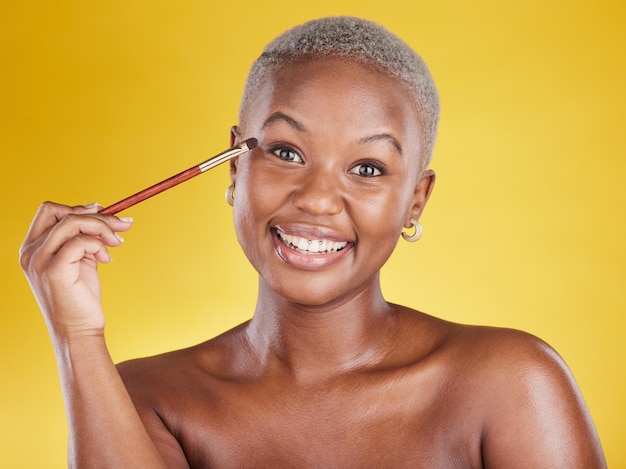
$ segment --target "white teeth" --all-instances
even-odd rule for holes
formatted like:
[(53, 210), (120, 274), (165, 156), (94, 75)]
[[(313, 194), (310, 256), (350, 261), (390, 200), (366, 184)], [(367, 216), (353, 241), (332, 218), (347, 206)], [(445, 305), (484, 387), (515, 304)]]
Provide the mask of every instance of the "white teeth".
[(309, 239), (287, 234), (277, 230), (278, 237), (286, 244), (303, 252), (315, 253), (336, 252), (346, 247), (348, 243), (346, 242), (339, 242), (323, 239)]

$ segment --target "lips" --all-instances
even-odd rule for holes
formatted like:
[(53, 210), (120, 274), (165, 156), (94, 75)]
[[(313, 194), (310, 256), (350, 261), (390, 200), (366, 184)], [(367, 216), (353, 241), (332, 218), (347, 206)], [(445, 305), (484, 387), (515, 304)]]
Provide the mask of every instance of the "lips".
[(315, 270), (327, 267), (339, 261), (350, 249), (355, 244), (346, 240), (341, 240), (338, 235), (319, 228), (308, 228), (289, 226), (291, 227), (277, 227), (272, 230), (277, 253), (285, 262), (299, 268), (307, 270)]

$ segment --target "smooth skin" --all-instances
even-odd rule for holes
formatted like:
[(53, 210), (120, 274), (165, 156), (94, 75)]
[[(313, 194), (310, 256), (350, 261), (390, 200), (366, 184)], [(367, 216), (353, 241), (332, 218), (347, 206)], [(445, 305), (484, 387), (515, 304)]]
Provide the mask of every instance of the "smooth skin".
[(251, 320), (218, 337), (191, 348), (127, 362), (115, 367), (106, 348), (96, 264), (110, 261), (107, 249), (121, 244), (115, 233), (130, 229), (130, 222), (96, 213), (98, 207), (69, 207), (47, 203), (40, 208), (22, 248), (21, 262), (46, 319), (58, 359), (70, 426), (70, 462), (78, 467), (313, 468), (598, 468), (607, 467), (593, 423), (572, 375), (558, 355), (540, 339), (518, 331), (453, 324), (384, 300), (378, 274), (396, 245), (401, 230), (420, 216), (434, 185), (435, 174), (422, 166), (419, 115), (402, 85), (393, 78), (365, 66), (332, 58), (287, 65), (261, 86), (242, 122), (230, 132), (233, 143), (255, 136), (260, 146), (231, 163), (231, 180), (236, 185), (234, 217), (238, 241), (259, 275), (258, 303)]

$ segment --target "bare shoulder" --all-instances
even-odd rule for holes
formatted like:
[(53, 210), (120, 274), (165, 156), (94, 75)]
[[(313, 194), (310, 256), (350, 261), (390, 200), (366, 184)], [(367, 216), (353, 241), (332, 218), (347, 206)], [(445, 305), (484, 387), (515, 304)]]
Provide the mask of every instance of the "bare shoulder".
[(562, 357), (548, 343), (533, 335), (519, 330), (490, 327), (457, 325), (455, 334), (451, 334), (450, 348), (459, 354), (458, 366), (468, 369), (474, 383), (483, 395), (497, 400), (503, 405), (520, 404), (524, 401), (537, 405), (551, 395), (564, 393), (579, 397), (580, 393), (574, 378)]
[(514, 329), (480, 326), (473, 326), (454, 324), (449, 327), (448, 344), (452, 349), (462, 353), (462, 362), (464, 366), (470, 365), (474, 371), (491, 378), (501, 377), (508, 382), (509, 379), (517, 377), (528, 380), (533, 374), (568, 381), (572, 379), (570, 372), (561, 356), (545, 341), (529, 333)]
[(131, 359), (117, 364), (117, 368), (126, 386), (131, 394), (140, 388), (144, 388), (153, 392), (174, 383), (178, 382), (181, 377), (186, 376), (189, 370), (194, 368), (192, 363), (194, 360), (194, 346), (186, 349), (172, 351), (152, 356)]
[(187, 462), (189, 443), (183, 435), (190, 434), (192, 440), (211, 419), (216, 391), (230, 370), (236, 368), (233, 364), (239, 328), (235, 329), (199, 345), (154, 356), (130, 360), (118, 364), (117, 368), (129, 394), (144, 425), (161, 454), (171, 467), (189, 467)]
[(571, 386), (573, 378), (565, 362), (551, 346), (541, 339), (529, 333), (514, 329), (468, 325), (451, 322), (413, 310), (403, 309), (409, 319), (404, 327), (416, 340), (429, 342), (432, 354), (445, 363), (446, 368), (455, 369), (455, 373), (466, 369), (468, 375), (486, 380), (492, 383), (503, 381), (497, 388), (516, 379), (524, 381), (536, 379), (545, 379), (558, 385)]
[(598, 437), (584, 400), (572, 374), (564, 361), (552, 347), (542, 340), (528, 333), (510, 329), (460, 325), (431, 318), (432, 327), (441, 330), (441, 344), (439, 351), (454, 389), (462, 389), (462, 395), (456, 395), (451, 399), (470, 401), (472, 415), (480, 422), (481, 446), (485, 467), (510, 467), (602, 468), (606, 466)]
[(518, 467), (522, 461), (533, 462), (532, 466), (575, 468), (601, 468), (606, 466), (598, 436), (583, 397), (571, 372), (563, 360), (551, 346), (533, 336), (516, 331), (493, 331), (489, 335), (494, 336), (491, 348), (490, 367), (487, 374), (494, 384), (485, 394), (493, 398), (491, 406), (486, 408), (483, 447), (484, 458), (495, 466), (504, 464), (508, 467)]
[[(486, 422), (500, 422), (503, 415), (507, 413), (514, 413), (527, 408), (536, 411), (542, 407), (547, 407), (542, 410), (543, 415), (548, 415), (562, 405), (557, 402), (551, 402), (556, 395), (560, 397), (556, 400), (568, 406), (584, 407), (579, 389), (571, 372), (562, 357), (547, 343), (534, 335), (519, 330), (491, 327), (457, 325), (455, 333), (451, 334), (449, 346), (458, 358), (458, 362), (452, 367), (467, 370), (462, 374), (470, 387), (481, 395), (488, 409)], [(567, 397), (567, 403), (562, 402)]]
[(432, 353), (445, 362), (446, 367), (465, 369), (470, 368), (473, 375), (478, 373), (487, 378), (487, 374), (495, 377), (541, 369), (545, 372), (568, 373), (566, 365), (556, 351), (544, 341), (533, 335), (519, 330), (503, 328), (458, 324), (406, 308), (400, 308), (401, 313), (405, 318), (403, 328), (409, 335), (406, 340), (413, 341), (427, 342)]
[(472, 442), (466, 446), (481, 457), (484, 467), (508, 467), (602, 468), (606, 466), (601, 446), (591, 418), (575, 379), (564, 361), (554, 349), (544, 341), (530, 334), (518, 330), (457, 324), (401, 307), (397, 311), (401, 320), (405, 349), (411, 350), (408, 363), (415, 363), (410, 368), (417, 374), (428, 376), (429, 382), (435, 386), (437, 399), (432, 400), (432, 409), (437, 409), (434, 425), (446, 429), (445, 435), (456, 434), (460, 440)]
[(122, 362), (117, 365), (118, 370), (130, 394), (136, 399), (142, 398), (158, 399), (162, 396), (166, 400), (170, 400), (173, 393), (179, 394), (196, 388), (203, 389), (213, 381), (218, 381), (227, 375), (232, 379), (232, 370), (237, 368), (236, 362), (240, 357), (242, 351), (238, 340), (242, 325), (212, 339), (197, 345), (152, 356), (134, 359)]

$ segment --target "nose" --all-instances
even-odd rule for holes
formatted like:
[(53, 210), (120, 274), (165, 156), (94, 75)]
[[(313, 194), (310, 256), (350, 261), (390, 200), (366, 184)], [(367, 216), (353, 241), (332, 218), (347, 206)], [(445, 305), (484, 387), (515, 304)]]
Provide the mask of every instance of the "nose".
[(333, 215), (339, 213), (343, 210), (343, 201), (340, 192), (340, 182), (327, 171), (325, 171), (321, 168), (316, 169), (310, 168), (303, 176), (299, 182), (298, 186), (293, 195), (292, 200), (293, 204), (298, 208), (312, 215), (318, 216), (327, 215)]

